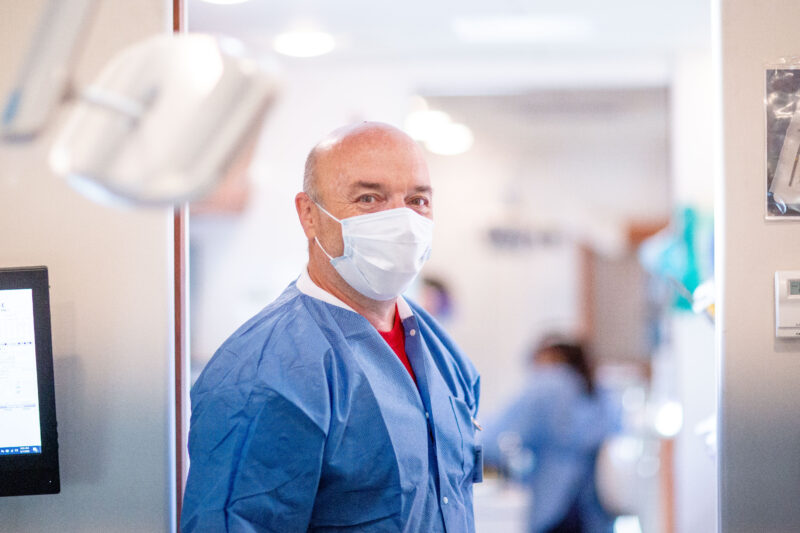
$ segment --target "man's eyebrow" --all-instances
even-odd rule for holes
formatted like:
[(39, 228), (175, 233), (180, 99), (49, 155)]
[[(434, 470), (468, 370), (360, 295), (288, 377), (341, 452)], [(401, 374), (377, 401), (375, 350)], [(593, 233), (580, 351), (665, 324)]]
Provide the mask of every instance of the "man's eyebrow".
[(350, 186), (351, 191), (352, 190), (367, 189), (380, 191), (385, 188), (381, 183), (375, 182), (370, 182), (362, 180), (354, 183)]
[[(361, 180), (351, 184), (350, 188), (352, 191), (356, 191), (365, 189), (370, 190), (381, 191), (385, 189), (385, 185), (378, 182), (372, 182)], [(433, 190), (431, 186), (425, 185), (421, 185), (414, 187), (413, 192), (418, 193), (432, 194)]]

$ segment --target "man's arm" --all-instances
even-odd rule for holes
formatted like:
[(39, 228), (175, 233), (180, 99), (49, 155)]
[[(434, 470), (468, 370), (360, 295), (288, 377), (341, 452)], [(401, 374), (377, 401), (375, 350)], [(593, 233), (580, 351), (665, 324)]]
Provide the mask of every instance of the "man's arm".
[(218, 393), (207, 399), (193, 415), (189, 444), (191, 465), (181, 521), (183, 533), (218, 532), (268, 532), (283, 533), (304, 532), (308, 529), (320, 475), (325, 438), (325, 433), (302, 409), (273, 390), (264, 388), (252, 391), (241, 408), (232, 408), (230, 398)]

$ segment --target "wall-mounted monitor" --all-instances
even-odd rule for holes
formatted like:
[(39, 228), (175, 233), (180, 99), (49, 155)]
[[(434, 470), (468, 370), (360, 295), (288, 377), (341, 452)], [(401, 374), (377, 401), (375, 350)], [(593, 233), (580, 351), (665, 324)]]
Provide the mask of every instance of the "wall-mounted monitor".
[(0, 268), (0, 496), (8, 496), (59, 493), (60, 485), (50, 315), (48, 272), (46, 267), (27, 267), (23, 268)]

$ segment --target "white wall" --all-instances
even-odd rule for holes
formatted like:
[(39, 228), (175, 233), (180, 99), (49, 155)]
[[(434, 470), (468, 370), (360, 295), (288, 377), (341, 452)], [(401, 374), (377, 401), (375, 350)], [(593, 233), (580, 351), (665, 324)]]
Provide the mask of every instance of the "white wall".
[(717, 530), (717, 472), (713, 448), (707, 445), (704, 436), (696, 431), (716, 413), (716, 383), (714, 349), (714, 326), (703, 316), (682, 313), (673, 317), (671, 322), (672, 338), (670, 347), (675, 357), (676, 398), (683, 405), (683, 429), (675, 440), (675, 512), (677, 533), (711, 532)]
[(717, 279), (720, 284), (718, 343), (720, 394), (719, 456), (720, 478), (720, 530), (727, 533), (776, 532), (796, 532), (800, 526), (800, 350), (799, 341), (774, 339), (773, 278), (775, 270), (800, 268), (799, 227), (797, 222), (765, 222), (765, 171), (764, 64), (800, 53), (800, 35), (796, 29), (800, 16), (800, 4), (794, 0), (717, 0), (718, 54), (716, 60), (721, 69), (722, 151), (723, 169), (718, 181)]
[(714, 127), (715, 99), (712, 69), (710, 34), (708, 48), (686, 51), (675, 58), (671, 86), (671, 126), (672, 134), (671, 151), (673, 199), (677, 205), (690, 205), (704, 209), (712, 209), (714, 201), (714, 182), (713, 178), (714, 162), (712, 146)]
[[(170, 530), (173, 486), (170, 462), (174, 455), (171, 425), (172, 291), (172, 224), (170, 210), (125, 210), (97, 205), (77, 194), (47, 169), (46, 161), (47, 138), (26, 148), (0, 148), (0, 266), (48, 265), (50, 274), (54, 361), (62, 489), (59, 495), (0, 497), (0, 529), (4, 532), (153, 532)], [(117, 49), (141, 37), (168, 30), (172, 10), (164, 0), (103, 0), (79, 67), (80, 84), (88, 81)], [(8, 91), (44, 1), (0, 1), (0, 95)]]
[[(669, 325), (671, 339), (667, 351), (671, 359), (673, 385), (671, 399), (678, 400), (683, 406), (683, 428), (675, 442), (675, 498), (676, 528), (678, 533), (717, 530), (717, 473), (715, 457), (702, 436), (697, 433), (698, 425), (706, 423), (716, 414), (716, 382), (714, 348), (714, 327), (705, 316), (684, 312), (673, 315)], [(676, 58), (671, 89), (672, 168), (673, 200), (676, 206), (690, 206), (705, 213), (713, 209), (714, 193), (713, 125), (715, 104), (709, 34), (709, 48), (685, 52)]]

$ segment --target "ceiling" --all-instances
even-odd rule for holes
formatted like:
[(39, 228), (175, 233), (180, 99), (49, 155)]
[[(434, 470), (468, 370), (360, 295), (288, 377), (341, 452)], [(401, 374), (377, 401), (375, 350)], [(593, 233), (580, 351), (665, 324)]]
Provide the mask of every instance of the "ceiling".
[(667, 61), (682, 49), (709, 46), (711, 3), (707, 0), (496, 0), (406, 0), (402, 2), (367, 0), (254, 0), (234, 5), (214, 5), (201, 0), (187, 0), (188, 26), (191, 31), (223, 33), (242, 39), (257, 50), (267, 52), (276, 34), (296, 27), (313, 28), (329, 32), (337, 38), (337, 49), (320, 61), (449, 59), (457, 58), (510, 59), (516, 58), (556, 60)]

